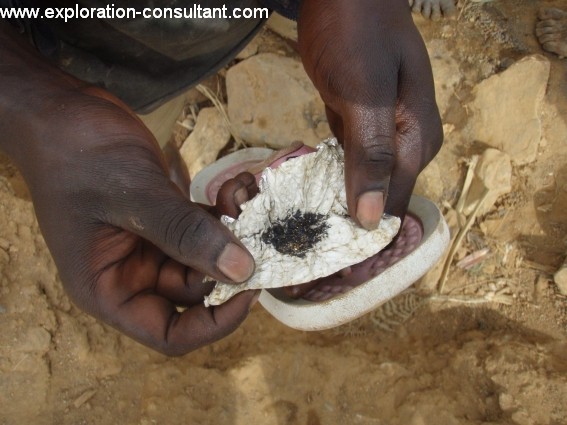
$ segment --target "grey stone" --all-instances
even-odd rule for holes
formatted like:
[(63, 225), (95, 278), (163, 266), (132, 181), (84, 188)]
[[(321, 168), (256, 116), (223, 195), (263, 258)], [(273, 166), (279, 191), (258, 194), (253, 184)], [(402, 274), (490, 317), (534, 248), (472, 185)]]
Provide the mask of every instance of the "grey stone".
[(219, 153), (228, 142), (231, 136), (228, 126), (221, 114), (215, 107), (203, 108), (198, 115), (196, 124), (194, 129), (183, 144), (180, 150), (180, 154), (188, 166), (191, 178), (192, 178), (202, 169), (215, 161)]
[(297, 32), (297, 22), (286, 18), (274, 12), (268, 20), (267, 25), (268, 29), (269, 29), (282, 37), (290, 40), (297, 41), (298, 37)]
[(317, 91), (306, 74), (301, 63), (294, 59), (267, 53), (254, 56), (231, 68), (227, 73), (226, 80), (228, 100), (228, 114), (234, 130), (241, 138), (251, 145), (278, 148), (284, 147), (297, 140), (314, 147), (323, 139), (331, 135), (327, 122), (324, 105)]
[(433, 201), (436, 203), (440, 203), (444, 191), (444, 187), (438, 160), (434, 159), (421, 173), (418, 178), (415, 186), (414, 193), (420, 195)]
[(567, 260), (559, 269), (554, 275), (554, 281), (558, 288), (561, 294), (567, 296)]
[(243, 60), (255, 55), (258, 53), (260, 42), (260, 36), (257, 36), (249, 42), (244, 49), (239, 52), (236, 57), (237, 60)]
[(510, 155), (513, 162), (519, 165), (530, 163), (536, 159), (539, 143), (542, 136), (542, 126), (540, 118), (540, 107), (545, 94), (550, 70), (550, 63), (546, 58), (540, 55), (531, 55), (519, 61), (500, 74), (495, 75), (481, 82), (473, 91), (475, 98), (469, 107), (473, 114), (467, 127), (466, 132), (469, 138), (486, 144)]

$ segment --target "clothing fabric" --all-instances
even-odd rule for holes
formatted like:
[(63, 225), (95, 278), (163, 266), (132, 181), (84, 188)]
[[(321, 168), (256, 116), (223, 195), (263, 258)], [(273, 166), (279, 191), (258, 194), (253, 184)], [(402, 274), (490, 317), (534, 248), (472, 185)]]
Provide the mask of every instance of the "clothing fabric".
[[(21, 20), (14, 23), (32, 39), (38, 50), (61, 69), (82, 80), (106, 89), (114, 94), (139, 113), (148, 113), (214, 73), (231, 61), (242, 48), (250, 41), (266, 21), (262, 18), (238, 19), (196, 19), (95, 19), (72, 19), (67, 22), (59, 19), (27, 21)], [(119, 1), (113, 1), (114, 7), (133, 7), (141, 11), (144, 7), (161, 8), (170, 7), (191, 9), (195, 4), (204, 8), (219, 8), (226, 4), (230, 14), (234, 8), (272, 8), (290, 18), (296, 18), (300, 0), (171, 0)], [(81, 7), (106, 7), (110, 2), (99, 0), (53, 0), (48, 2), (40, 0), (0, 0), (0, 7), (44, 7), (73, 7), (76, 3)]]
[(297, 20), (299, 11), (300, 0), (262, 0), (262, 3), (267, 7), (273, 10), (289, 19)]

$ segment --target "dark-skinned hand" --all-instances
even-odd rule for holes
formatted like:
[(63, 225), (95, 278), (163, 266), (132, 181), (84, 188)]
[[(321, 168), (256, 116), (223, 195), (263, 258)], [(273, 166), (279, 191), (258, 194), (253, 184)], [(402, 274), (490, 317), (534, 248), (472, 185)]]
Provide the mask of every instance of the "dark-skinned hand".
[[(249, 277), (255, 268), (252, 258), (243, 247), (217, 219), (189, 201), (186, 195), (170, 180), (162, 154), (152, 135), (126, 107), (105, 93), (90, 88), (88, 93), (58, 101), (67, 114), (52, 113), (46, 120), (50, 122), (42, 137), (43, 143), (50, 147), (42, 158), (42, 165), (27, 173), (39, 222), (46, 240), (55, 259), (67, 292), (80, 307), (144, 344), (170, 355), (182, 354), (226, 336), (244, 320), (254, 299), (255, 292), (247, 292), (218, 307), (204, 308), (203, 298), (211, 289), (211, 285), (201, 283), (205, 275), (226, 281), (240, 282)], [(175, 306), (188, 307), (181, 314)]]
[(131, 110), (107, 92), (86, 85), (60, 72), (39, 58), (15, 32), (0, 22), (0, 52), (3, 60), (0, 64), (0, 146), (14, 159), (29, 186), (40, 227), (57, 266), (67, 293), (79, 307), (142, 343), (169, 355), (180, 355), (226, 336), (244, 320), (258, 293), (252, 291), (242, 293), (219, 307), (205, 308), (202, 301), (213, 285), (202, 283), (204, 275), (230, 282), (243, 282), (253, 273), (254, 263), (249, 253), (217, 219), (199, 206), (190, 202), (186, 194), (170, 178), (164, 157), (154, 137)]
[[(436, 102), (430, 61), (423, 41), (413, 22), (407, 0), (302, 0), (299, 21), (299, 49), (304, 66), (326, 105), (327, 115), (332, 131), (345, 148), (345, 180), (348, 210), (352, 218), (367, 229), (377, 228), (383, 212), (403, 218), (406, 214), (412, 192), (418, 175), (439, 151), (443, 138), (441, 122)], [(252, 181), (250, 175), (241, 175), (223, 185), (217, 200), (223, 213), (236, 217), (239, 212), (238, 206), (244, 192), (235, 201), (233, 193)], [(291, 297), (300, 297), (314, 287), (326, 283), (324, 279), (284, 289)], [(342, 279), (349, 279), (349, 268), (340, 272)], [(248, 193), (255, 192), (248, 187)]]
[(407, 0), (302, 0), (299, 21), (299, 50), (305, 69), (324, 101), (331, 130), (345, 148), (345, 179), (348, 209), (352, 218), (367, 229), (376, 229), (383, 212), (404, 218), (417, 177), (439, 150), (443, 139), (441, 121), (436, 103), (431, 66), (423, 40), (413, 22)]
[[(0, 124), (3, 148), (14, 158), (29, 184), (40, 225), (69, 295), (79, 306), (139, 341), (168, 354), (182, 354), (227, 335), (244, 319), (256, 293), (243, 293), (222, 306), (207, 310), (200, 303), (210, 287), (201, 283), (203, 273), (224, 280), (243, 281), (253, 272), (253, 261), (228, 231), (202, 209), (188, 201), (186, 195), (171, 182), (157, 143), (129, 109), (106, 93), (84, 87), (32, 57), (20, 57), (20, 48), (3, 37), (2, 54), (6, 60), (0, 65), (4, 82), (0, 105), (4, 113)], [(406, 0), (303, 0), (299, 25), (299, 46), (304, 65), (326, 104), (329, 122), (346, 151), (346, 183), (349, 212), (365, 228), (376, 228), (383, 211), (403, 217), (417, 176), (439, 149), (443, 135), (435, 102), (430, 66), (422, 40), (413, 25)], [(33, 105), (33, 124), (19, 120), (18, 113)], [(177, 305), (190, 307), (179, 314)]]

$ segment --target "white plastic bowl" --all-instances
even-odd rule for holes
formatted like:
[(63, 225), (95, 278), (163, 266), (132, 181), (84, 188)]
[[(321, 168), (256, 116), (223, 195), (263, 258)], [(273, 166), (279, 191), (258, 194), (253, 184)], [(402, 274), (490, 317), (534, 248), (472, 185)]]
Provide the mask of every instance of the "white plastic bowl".
[(416, 249), (374, 278), (352, 289), (348, 292), (323, 302), (312, 302), (301, 299), (297, 300), (285, 298), (277, 298), (266, 290), (262, 291), (259, 300), (262, 306), (277, 319), (288, 326), (299, 330), (310, 331), (321, 330), (336, 327), (358, 318), (372, 311), (405, 290), (421, 277), (439, 261), (448, 246), (450, 238), (448, 227), (442, 215), (436, 206), (427, 199), (413, 195), (409, 207), (409, 211), (421, 221), (423, 229), (423, 237)]
[[(438, 208), (430, 201), (422, 197), (413, 195), (409, 205), (409, 212), (421, 222), (423, 229), (423, 236), (421, 241), (413, 251), (375, 277), (346, 292), (326, 301), (313, 302), (302, 299), (293, 299), (283, 296), (276, 297), (266, 290), (262, 291), (259, 300), (262, 306), (279, 321), (298, 330), (311, 331), (327, 329), (342, 325), (372, 311), (405, 290), (421, 277), (439, 261), (448, 246), (450, 238), (448, 227)], [(263, 161), (273, 153), (272, 149), (262, 148), (248, 148), (228, 155), (200, 171), (192, 181), (190, 192), (192, 201), (210, 205), (214, 204), (216, 192), (222, 183), (256, 163)]]

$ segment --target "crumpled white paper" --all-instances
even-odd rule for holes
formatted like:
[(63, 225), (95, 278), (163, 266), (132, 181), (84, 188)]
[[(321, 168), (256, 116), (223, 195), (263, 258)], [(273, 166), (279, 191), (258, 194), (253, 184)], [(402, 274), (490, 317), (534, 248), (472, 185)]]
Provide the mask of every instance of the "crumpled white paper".
[[(330, 275), (346, 267), (359, 263), (380, 251), (392, 241), (400, 226), (400, 218), (384, 215), (377, 230), (368, 231), (357, 225), (348, 215), (344, 182), (344, 152), (335, 139), (329, 139), (318, 146), (316, 152), (289, 160), (275, 169), (268, 168), (263, 172), (260, 182), (260, 194), (241, 206), (242, 212), (237, 220), (224, 216), (220, 219), (242, 242), (252, 254), (256, 263), (255, 274), (247, 281), (240, 284), (217, 283), (210, 295), (205, 298), (205, 305), (219, 305), (238, 293), (250, 289), (275, 288), (300, 284)], [(324, 230), (319, 241), (300, 255), (281, 254), (269, 241), (265, 234), (277, 224), (284, 224), (298, 212), (302, 214), (311, 213), (324, 216), (323, 223)]]

